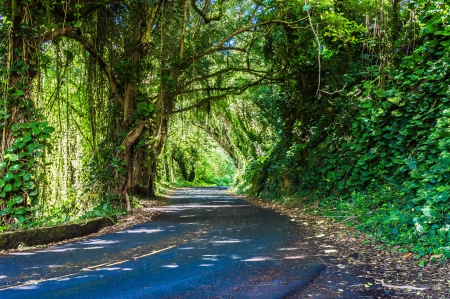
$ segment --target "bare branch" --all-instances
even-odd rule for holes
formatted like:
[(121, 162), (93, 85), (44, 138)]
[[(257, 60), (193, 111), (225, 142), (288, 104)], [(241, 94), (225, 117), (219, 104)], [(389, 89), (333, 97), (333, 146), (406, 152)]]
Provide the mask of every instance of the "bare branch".
[(221, 95), (208, 97), (192, 105), (185, 108), (180, 109), (172, 111), (166, 112), (165, 115), (171, 115), (187, 111), (197, 108), (198, 108), (212, 101), (215, 101), (220, 100), (226, 98), (227, 94), (223, 94)]
[(347, 84), (348, 83), (346, 83), (341, 90), (337, 90), (333, 92), (328, 92), (324, 90), (319, 89), (320, 92), (323, 93), (328, 94), (326, 95), (331, 95), (342, 92), (345, 88)]
[[(219, 21), (222, 16), (222, 12), (220, 9), (219, 15), (215, 17), (209, 17), (197, 6), (196, 1), (197, 0), (191, 0), (191, 5), (196, 12), (201, 16), (205, 23), (206, 24), (208, 24), (213, 21)], [(221, 7), (223, 2), (223, 0), (220, 0), (219, 3), (219, 7)]]
[(246, 91), (248, 88), (256, 86), (260, 84), (266, 79), (263, 79), (265, 78), (261, 79), (251, 83), (244, 86), (235, 88), (235, 89), (239, 90), (237, 92), (221, 94), (222, 95), (213, 96), (205, 98), (194, 104), (185, 108), (180, 109), (172, 111), (166, 112), (165, 115), (171, 115), (191, 110), (202, 106), (211, 102), (211, 101), (215, 101), (220, 100), (225, 98), (229, 95), (239, 95)]

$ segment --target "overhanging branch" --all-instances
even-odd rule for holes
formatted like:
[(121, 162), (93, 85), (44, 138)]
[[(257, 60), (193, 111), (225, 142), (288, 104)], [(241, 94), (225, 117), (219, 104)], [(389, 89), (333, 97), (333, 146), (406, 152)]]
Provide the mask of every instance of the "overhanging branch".
[[(232, 38), (244, 32), (252, 30), (252, 29), (271, 24), (280, 24), (291, 25), (302, 21), (308, 18), (304, 18), (294, 22), (290, 22), (279, 20), (275, 20), (263, 22), (257, 24), (251, 25), (246, 26), (236, 30), (218, 42), (216, 46), (210, 48), (195, 56), (185, 60), (182, 63), (182, 68), (186, 68), (193, 63), (201, 58), (213, 53), (223, 50), (232, 49), (228, 47), (224, 47), (224, 44)], [(243, 48), (235, 48), (241, 50)]]
[(209, 17), (197, 6), (196, 1), (197, 0), (191, 0), (191, 5), (196, 12), (201, 16), (205, 23), (206, 24), (208, 24), (213, 21), (219, 21), (222, 16), (222, 12), (221, 8), (223, 1), (224, 0), (219, 0), (219, 7), (220, 11), (218, 15), (215, 17)]
[(221, 94), (216, 96), (212, 96), (205, 98), (194, 104), (185, 108), (180, 109), (172, 111), (166, 112), (165, 115), (171, 115), (191, 110), (198, 108), (204, 105), (213, 101), (217, 101), (225, 98), (229, 95), (239, 95), (246, 91), (248, 88), (256, 86), (262, 83), (265, 79), (266, 78), (261, 79), (246, 85), (239, 87), (235, 88), (233, 88), (237, 90), (236, 92)]
[(227, 94), (223, 94), (221, 95), (208, 97), (192, 105), (185, 108), (180, 109), (172, 111), (165, 113), (165, 115), (171, 115), (187, 111), (197, 108), (198, 108), (210, 102), (220, 100), (226, 98)]
[(264, 71), (260, 70), (256, 70), (247, 68), (225, 68), (227, 69), (220, 70), (214, 73), (202, 76), (199, 76), (185, 83), (181, 86), (180, 85), (181, 89), (183, 89), (195, 83), (196, 82), (211, 78), (222, 75), (232, 72), (237, 72), (248, 73), (258, 77), (268, 79), (266, 80), (270, 80), (277, 81), (281, 79), (273, 77), (268, 77), (268, 75), (274, 76), (273, 72)]

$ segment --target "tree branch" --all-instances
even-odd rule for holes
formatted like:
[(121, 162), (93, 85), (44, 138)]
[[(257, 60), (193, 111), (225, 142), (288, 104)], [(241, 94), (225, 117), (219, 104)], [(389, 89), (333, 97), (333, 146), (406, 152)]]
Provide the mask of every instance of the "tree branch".
[(158, 12), (162, 4), (163, 0), (158, 0), (155, 4), (150, 15), (150, 17), (148, 21), (147, 22), (145, 31), (140, 41), (141, 44), (144, 45), (145, 50), (148, 51), (148, 46), (150, 42), (152, 32), (155, 19)]
[[(205, 13), (197, 6), (196, 1), (197, 0), (191, 0), (191, 5), (196, 12), (201, 16), (205, 23), (206, 24), (208, 24), (213, 21), (219, 21), (222, 16), (222, 10), (220, 9), (219, 15), (215, 17), (210, 17), (212, 18), (207, 17)], [(221, 7), (222, 6), (223, 0), (220, 0), (219, 3), (219, 7)]]
[(221, 94), (223, 95), (208, 97), (192, 105), (185, 108), (180, 109), (171, 111), (165, 113), (165, 115), (171, 115), (187, 111), (197, 108), (201, 107), (201, 106), (210, 102), (220, 100), (226, 98), (227, 95), (225, 94)]
[[(76, 11), (77, 12), (82, 16), (80, 17), (84, 17), (88, 15), (98, 9), (106, 6), (111, 4), (123, 1), (124, 0), (105, 0), (101, 1), (102, 0), (93, 2), (90, 3), (84, 4), (82, 8)], [(66, 9), (65, 4), (60, 4), (62, 5), (55, 5), (53, 9), (53, 13), (55, 16), (55, 14), (59, 16), (68, 22), (78, 19), (78, 17), (76, 17), (74, 12), (70, 12), (70, 14)]]
[(266, 80), (278, 81), (281, 79), (273, 77), (268, 77), (269, 74), (274, 75), (274, 73), (266, 71), (250, 69), (246, 68), (228, 68), (226, 69), (220, 70), (214, 73), (202, 76), (199, 76), (183, 84), (183, 85), (179, 88), (184, 89), (188, 86), (193, 84), (196, 82), (207, 79), (217, 76), (232, 72), (237, 72), (248, 73), (261, 78), (268, 79)]
[(308, 18), (304, 18), (294, 22), (290, 22), (279, 20), (275, 20), (263, 22), (257, 24), (246, 26), (236, 30), (218, 42), (216, 46), (210, 48), (197, 55), (186, 60), (181, 63), (183, 69), (187, 67), (196, 61), (210, 54), (223, 50), (235, 50), (242, 51), (242, 48), (236, 48), (224, 47), (223, 45), (232, 38), (242, 33), (258, 27), (276, 23), (281, 24), (289, 25), (303, 21)]
[[(226, 98), (229, 94), (230, 93), (226, 93), (224, 94), (218, 95), (205, 98), (194, 104), (185, 108), (180, 109), (172, 111), (166, 112), (165, 115), (171, 115), (191, 110), (197, 108), (201, 107), (201, 106), (210, 102), (220, 100)], [(238, 95), (242, 94), (246, 90), (251, 87), (259, 85), (261, 82), (265, 80), (265, 78), (261, 79), (241, 87), (235, 88), (239, 90), (238, 91), (230, 94), (234, 95)]]

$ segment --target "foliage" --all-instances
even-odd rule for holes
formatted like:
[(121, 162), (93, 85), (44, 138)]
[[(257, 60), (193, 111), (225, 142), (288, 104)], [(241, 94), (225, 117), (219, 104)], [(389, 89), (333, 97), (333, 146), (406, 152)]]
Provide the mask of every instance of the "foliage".
[[(357, 226), (390, 246), (398, 246), (418, 253), (418, 257), (427, 254), (441, 254), (450, 257), (449, 212), (449, 123), (449, 77), (447, 73), (449, 60), (448, 35), (449, 21), (447, 4), (435, 2), (418, 1), (410, 3), (410, 9), (420, 14), (421, 35), (415, 39), (421, 39), (415, 50), (390, 66), (384, 64), (382, 73), (378, 60), (369, 65), (364, 61), (349, 61), (350, 70), (357, 70), (344, 75), (346, 92), (321, 94), (323, 101), (318, 101), (303, 88), (300, 106), (290, 102), (294, 90), (300, 88), (294, 83), (284, 87), (285, 101), (295, 109), (294, 117), (279, 107), (279, 114), (284, 122), (279, 126), (282, 137), (269, 153), (250, 164), (245, 175), (248, 185), (247, 192), (271, 198), (295, 194), (303, 204), (317, 203), (312, 210), (334, 216)], [(335, 76), (324, 80), (327, 87), (336, 86)], [(331, 65), (336, 61), (342, 64), (341, 57), (328, 58)], [(326, 42), (326, 47), (332, 49), (333, 40)]]
[(230, 158), (226, 156), (223, 149), (219, 147), (207, 133), (199, 127), (194, 126), (188, 127), (184, 124), (183, 120), (179, 118), (173, 118), (171, 126), (174, 133), (172, 137), (167, 143), (164, 151), (160, 159), (159, 180), (162, 182), (167, 182), (172, 186), (176, 187), (187, 186), (230, 186), (232, 183), (232, 175), (235, 167)]
[(0, 230), (60, 222), (83, 217), (118, 215), (131, 210), (139, 195), (153, 195), (156, 187), (162, 190), (169, 184), (181, 186), (234, 184), (236, 190), (277, 200), (282, 197), (296, 198), (314, 211), (331, 215), (372, 234), (387, 245), (415, 251), (418, 255), (439, 254), (449, 256), (450, 98), (449, 5), (439, 1), (335, 1), (204, 1), (201, 8), (196, 1), (76, 1), (13, 1), (0, 5), (0, 56), (2, 101), (0, 107), (1, 155), (0, 162)]

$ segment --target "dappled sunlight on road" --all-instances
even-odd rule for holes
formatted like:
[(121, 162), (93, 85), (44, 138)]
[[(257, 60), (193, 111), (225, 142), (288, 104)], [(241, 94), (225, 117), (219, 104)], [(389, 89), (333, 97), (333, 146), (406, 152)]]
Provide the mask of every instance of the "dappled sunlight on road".
[(102, 246), (97, 246), (93, 247), (85, 247), (80, 249), (83, 249), (88, 250), (101, 249), (105, 247)]
[(289, 260), (300, 259), (304, 259), (308, 257), (304, 255), (300, 255), (298, 256), (288, 256), (284, 257), (284, 259)]
[(216, 254), (217, 255), (203, 255), (202, 260), (218, 261), (220, 259), (217, 259), (218, 256), (222, 256), (224, 255), (220, 255)]
[(37, 288), (37, 285), (22, 285), (20, 286), (15, 287), (12, 289), (19, 290), (32, 290)]
[(93, 240), (89, 240), (82, 242), (80, 242), (80, 244), (87, 245), (103, 245), (119, 243), (121, 241), (115, 240), (109, 240), (95, 239), (91, 239)]
[(166, 231), (162, 229), (148, 229), (140, 228), (138, 229), (132, 229), (116, 232), (117, 234), (132, 233), (153, 233)]
[(241, 261), (246, 262), (258, 262), (272, 260), (274, 259), (270, 257), (258, 256), (256, 257), (251, 258), (247, 259)]
[(61, 248), (47, 249), (39, 251), (38, 253), (42, 253), (55, 252), (64, 252), (71, 251), (79, 249), (80, 248), (74, 248), (71, 247), (67, 248)]
[(231, 239), (229, 240), (223, 240), (213, 241), (210, 243), (215, 244), (219, 244), (217, 245), (226, 244), (239, 243), (244, 242), (249, 240), (241, 240)]
[(169, 268), (178, 268), (179, 266), (180, 265), (171, 264), (169, 265), (164, 265), (160, 267)]
[(64, 267), (64, 265), (47, 265), (48, 268), (57, 268)]

